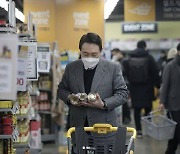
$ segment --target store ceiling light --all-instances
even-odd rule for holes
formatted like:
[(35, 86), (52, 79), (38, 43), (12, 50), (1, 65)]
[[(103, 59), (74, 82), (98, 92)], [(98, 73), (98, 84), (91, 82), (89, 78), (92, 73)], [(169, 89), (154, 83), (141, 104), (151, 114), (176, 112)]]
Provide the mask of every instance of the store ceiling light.
[(23, 13), (16, 8), (15, 9), (15, 14), (16, 18), (23, 22), (25, 21), (25, 17)]
[(0, 7), (6, 10), (7, 12), (8, 10), (8, 3), (10, 3), (5, 0), (0, 0)]
[(116, 6), (119, 0), (107, 0), (105, 1), (104, 12), (104, 19), (108, 19), (110, 15)]
[[(23, 22), (25, 21), (25, 17), (23, 13), (16, 8), (15, 9), (15, 14), (16, 18)], [(0, 7), (4, 9), (8, 12), (8, 5), (10, 3), (5, 0), (0, 0)]]

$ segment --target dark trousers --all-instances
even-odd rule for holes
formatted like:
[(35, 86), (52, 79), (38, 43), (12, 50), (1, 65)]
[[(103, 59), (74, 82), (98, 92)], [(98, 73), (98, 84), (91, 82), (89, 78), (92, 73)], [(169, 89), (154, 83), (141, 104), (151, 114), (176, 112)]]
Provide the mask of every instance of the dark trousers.
[(71, 154), (77, 154), (73, 152), (75, 151), (74, 150), (72, 146)]
[[(134, 108), (134, 114), (135, 126), (137, 131), (141, 131), (142, 130), (141, 123), (141, 111), (143, 108), (139, 108)], [(146, 116), (151, 112), (152, 108), (145, 108), (144, 107), (145, 111), (145, 115), (143, 116)]]
[(123, 123), (127, 121), (125, 120), (129, 120), (130, 121), (131, 120), (130, 113), (130, 108), (126, 102), (124, 105), (123, 103), (122, 110), (122, 119)]
[(179, 143), (180, 145), (180, 110), (178, 111), (172, 111), (168, 113), (170, 113), (170, 117), (175, 121), (177, 122), (176, 128), (175, 131), (174, 138), (169, 140), (168, 143), (167, 149), (165, 154), (175, 154), (178, 146)]

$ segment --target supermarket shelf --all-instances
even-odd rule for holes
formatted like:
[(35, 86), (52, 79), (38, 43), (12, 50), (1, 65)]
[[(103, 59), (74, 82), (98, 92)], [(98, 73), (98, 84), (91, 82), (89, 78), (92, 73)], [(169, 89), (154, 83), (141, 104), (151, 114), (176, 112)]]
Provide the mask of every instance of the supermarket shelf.
[(0, 139), (8, 139), (12, 138), (12, 135), (0, 135)]
[(37, 93), (30, 93), (30, 96), (39, 96), (39, 94)]
[(28, 142), (20, 143), (14, 143), (14, 148), (30, 148), (30, 140), (31, 138), (30, 135), (27, 141)]
[(14, 130), (12, 134), (10, 135), (0, 135), (0, 139), (13, 139), (11, 140), (16, 141), (18, 136), (19, 136), (19, 134), (17, 128), (14, 128)]
[(21, 39), (21, 37), (25, 37), (29, 38), (30, 36), (30, 34), (24, 34), (26, 33), (22, 34), (18, 34)]
[(39, 88), (39, 91), (49, 92), (53, 92), (52, 91), (51, 89)]
[(15, 103), (12, 108), (0, 108), (0, 112), (12, 112), (10, 113), (15, 114), (19, 108), (18, 102), (15, 102)]
[(38, 111), (38, 113), (45, 114), (51, 114), (51, 111)]
[(13, 27), (0, 27), (0, 32), (11, 32), (16, 33), (16, 29)]
[(49, 75), (51, 73), (49, 72), (37, 72), (40, 74)]
[(37, 90), (31, 91), (31, 89), (29, 93), (31, 97), (32, 96), (39, 96), (40, 92), (41, 91)]
[(42, 134), (41, 136), (41, 140), (44, 141), (52, 141), (53, 139), (53, 141), (56, 139), (56, 135), (54, 134)]
[(31, 119), (30, 112), (30, 107), (28, 111), (26, 114), (17, 114), (17, 118), (18, 120), (23, 119), (27, 119), (27, 118)]

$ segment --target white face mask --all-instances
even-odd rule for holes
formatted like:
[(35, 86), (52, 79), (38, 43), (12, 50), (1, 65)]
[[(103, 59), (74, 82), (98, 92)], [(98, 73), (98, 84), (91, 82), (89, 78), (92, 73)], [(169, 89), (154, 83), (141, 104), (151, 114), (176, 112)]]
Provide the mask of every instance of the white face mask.
[(99, 60), (99, 58), (82, 58), (82, 61), (84, 65), (84, 67), (86, 70), (92, 68), (93, 68), (98, 64)]
[(113, 63), (114, 62), (118, 60), (118, 56), (114, 55), (112, 58)]

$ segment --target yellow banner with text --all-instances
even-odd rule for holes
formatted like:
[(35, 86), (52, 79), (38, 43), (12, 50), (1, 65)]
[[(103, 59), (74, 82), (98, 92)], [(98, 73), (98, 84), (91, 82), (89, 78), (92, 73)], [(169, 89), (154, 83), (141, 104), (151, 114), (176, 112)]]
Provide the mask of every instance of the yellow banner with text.
[(125, 0), (124, 3), (124, 20), (127, 22), (145, 21), (155, 21), (155, 0)]

